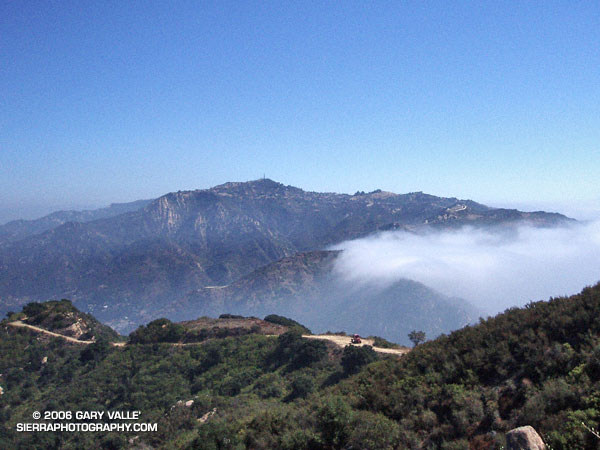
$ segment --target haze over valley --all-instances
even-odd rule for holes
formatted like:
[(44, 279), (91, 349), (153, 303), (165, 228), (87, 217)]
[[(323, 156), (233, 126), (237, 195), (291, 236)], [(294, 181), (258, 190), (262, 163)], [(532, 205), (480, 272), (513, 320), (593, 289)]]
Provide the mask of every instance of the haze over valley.
[(597, 281), (600, 270), (600, 222), (566, 223), (557, 227), (538, 227), (525, 223), (506, 229), (502, 227), (476, 228), (467, 225), (458, 229), (427, 231), (412, 233), (404, 231), (383, 232), (370, 237), (347, 241), (332, 248), (343, 250), (335, 268), (336, 273), (344, 279), (360, 283), (380, 283), (385, 286), (400, 278), (415, 280), (446, 294), (467, 299), (489, 314), (495, 314), (507, 308), (555, 296), (570, 295), (578, 291), (581, 286), (592, 285)]
[(116, 205), (96, 211), (58, 212), (37, 220), (10, 222), (0, 227), (0, 307), (5, 313), (31, 301), (66, 298), (123, 333), (160, 316), (181, 320), (205, 315), (216, 316), (226, 313), (262, 316), (273, 313), (291, 316), (317, 331), (354, 330), (406, 343), (409, 330), (422, 328), (431, 338), (476, 321), (478, 317), (555, 294), (573, 294), (583, 285), (594, 283), (600, 268), (596, 255), (600, 246), (596, 223), (581, 223), (560, 214), (491, 208), (470, 200), (438, 197), (421, 193), (395, 194), (378, 190), (369, 193), (343, 194), (310, 192), (265, 179), (248, 182), (231, 182), (209, 189), (171, 193), (156, 199)]

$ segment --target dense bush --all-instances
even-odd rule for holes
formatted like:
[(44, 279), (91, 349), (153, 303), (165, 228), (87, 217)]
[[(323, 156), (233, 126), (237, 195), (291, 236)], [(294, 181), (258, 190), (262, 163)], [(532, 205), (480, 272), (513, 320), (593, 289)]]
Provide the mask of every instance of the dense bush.
[(301, 332), (297, 329), (293, 329), (281, 335), (277, 339), (278, 345), (272, 355), (272, 361), (278, 365), (288, 364), (291, 369), (297, 369), (309, 366), (323, 359), (327, 353), (327, 345), (321, 340), (308, 339), (302, 338)]
[(306, 374), (300, 373), (292, 379), (291, 384), (291, 391), (287, 399), (288, 400), (293, 400), (299, 398), (303, 398), (312, 393), (315, 389), (315, 385), (313, 377)]
[(179, 342), (183, 337), (186, 330), (181, 324), (176, 324), (165, 318), (160, 318), (149, 323), (145, 326), (143, 325), (129, 335), (129, 342), (133, 344), (166, 343), (170, 343)]
[(274, 314), (270, 314), (272, 315), (268, 315), (263, 319), (267, 322), (282, 325), (287, 327), (299, 329), (301, 333), (306, 334), (312, 334), (311, 330), (306, 327), (298, 322), (287, 317), (281, 316)]
[(41, 314), (46, 310), (46, 306), (44, 304), (36, 302), (32, 302), (27, 304), (23, 307), (23, 313), (27, 315), (29, 317), (35, 317)]
[(85, 363), (90, 361), (97, 362), (103, 359), (108, 354), (110, 349), (110, 345), (108, 341), (104, 339), (101, 339), (85, 347), (82, 351), (80, 355), (80, 361)]
[(369, 336), (368, 339), (372, 339), (373, 341), (373, 345), (374, 347), (385, 348), (398, 348), (402, 347), (398, 344), (389, 341), (381, 337), (377, 336)]
[(244, 319), (245, 317), (241, 315), (229, 314), (230, 313), (226, 313), (219, 315), (219, 319)]
[(362, 367), (378, 359), (377, 355), (371, 346), (358, 346), (349, 345), (344, 348), (341, 364), (346, 374), (353, 374), (359, 372)]

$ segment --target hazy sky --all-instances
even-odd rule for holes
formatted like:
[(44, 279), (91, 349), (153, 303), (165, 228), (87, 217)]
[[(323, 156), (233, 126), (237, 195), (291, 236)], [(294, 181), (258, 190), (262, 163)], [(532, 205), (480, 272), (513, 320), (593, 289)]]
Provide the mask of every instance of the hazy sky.
[(310, 190), (350, 192), (380, 188), (397, 192), (424, 191), (432, 194), (470, 198), (488, 203), (563, 204), (598, 201), (600, 164), (600, 2), (509, 1), (447, 2), (420, 1), (226, 2), (114, 1), (90, 2), (54, 1), (0, 2), (0, 221), (43, 214), (58, 208), (82, 208), (161, 195), (170, 191), (207, 187), (227, 181), (267, 177)]

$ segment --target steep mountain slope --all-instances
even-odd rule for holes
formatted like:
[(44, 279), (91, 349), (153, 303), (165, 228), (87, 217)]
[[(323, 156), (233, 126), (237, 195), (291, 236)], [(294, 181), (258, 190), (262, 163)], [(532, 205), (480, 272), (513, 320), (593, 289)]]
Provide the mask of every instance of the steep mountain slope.
[(152, 200), (139, 200), (134, 202), (124, 203), (114, 203), (107, 207), (93, 210), (73, 211), (58, 211), (38, 219), (30, 220), (14, 220), (0, 226), (0, 244), (19, 240), (32, 235), (38, 234), (57, 227), (68, 222), (88, 222), (100, 219), (112, 217), (128, 212), (140, 209), (147, 205)]
[[(262, 315), (283, 310), (287, 308), (297, 308), (301, 311), (306, 305), (306, 301), (324, 294), (327, 286), (332, 282), (331, 272), (335, 258), (339, 255), (340, 251), (316, 251), (300, 253), (261, 267), (227, 286), (210, 286), (202, 288), (190, 293), (185, 298), (185, 311), (198, 311), (208, 315), (217, 315), (225, 312), (236, 311), (245, 314)], [(174, 307), (179, 310), (182, 302)]]
[[(334, 389), (334, 393), (343, 395), (354, 409), (382, 413), (402, 426), (401, 448), (413, 449), (432, 448), (462, 448), (495, 449), (500, 447), (500, 434), (517, 426), (530, 425), (539, 431), (551, 449), (599, 449), (600, 440), (585, 427), (599, 427), (600, 370), (600, 283), (568, 298), (557, 298), (528, 304), (525, 308), (513, 308), (502, 314), (417, 347), (400, 361), (391, 360), (375, 365), (368, 371)], [(451, 440), (455, 445), (445, 447)]]
[(10, 320), (18, 320), (25, 324), (35, 326), (62, 335), (67, 336), (84, 341), (96, 341), (100, 339), (104, 339), (108, 341), (116, 341), (120, 339), (119, 335), (109, 327), (100, 323), (96, 318), (91, 315), (82, 312), (75, 308), (69, 300), (64, 299), (60, 301), (50, 301), (42, 303), (28, 303), (23, 309), (23, 314), (14, 315)]
[[(31, 330), (11, 326), (4, 320), (0, 324), (0, 449), (133, 448), (182, 448), (196, 436), (184, 437), (178, 444), (168, 445), (196, 428), (235, 404), (241, 415), (273, 407), (282, 402), (304, 397), (339, 371), (342, 350), (334, 344), (301, 338), (298, 332), (284, 333), (279, 338), (271, 335), (282, 333), (286, 327), (253, 319), (233, 321), (227, 319), (215, 321), (196, 321), (177, 325), (162, 321), (140, 329), (136, 336), (123, 346), (112, 346), (102, 341), (87, 345), (78, 345), (60, 338), (46, 338)], [(76, 411), (100, 411), (104, 416), (90, 420), (81, 417), (76, 422), (92, 424), (114, 422), (106, 416), (117, 411), (140, 411), (140, 418), (126, 423), (158, 424), (152, 432), (96, 430), (92, 432), (17, 432), (18, 423), (58, 422), (32, 419), (32, 411), (72, 411), (74, 423)], [(201, 343), (181, 345), (169, 331), (184, 328), (189, 332), (207, 332), (209, 339)], [(222, 321), (229, 322), (230, 327), (221, 328)]]
[(49, 298), (70, 298), (85, 311), (92, 311), (105, 321), (121, 320), (137, 324), (150, 317), (160, 305), (180, 298), (189, 291), (205, 286), (226, 285), (262, 266), (302, 251), (322, 249), (329, 245), (382, 230), (399, 228), (414, 229), (425, 226), (446, 227), (463, 225), (504, 225), (524, 220), (540, 225), (554, 225), (569, 220), (560, 214), (524, 213), (514, 210), (493, 209), (473, 202), (416, 193), (401, 195), (378, 191), (351, 195), (308, 192), (265, 179), (246, 183), (228, 183), (205, 190), (171, 193), (153, 201), (144, 208), (107, 218), (85, 223), (66, 223), (48, 231), (6, 244), (0, 250), (0, 313), (31, 300), (45, 300)]
[(425, 331), (430, 338), (467, 325), (479, 317), (479, 311), (464, 300), (446, 297), (419, 283), (408, 280), (399, 280), (391, 284), (364, 283), (358, 284), (347, 282), (332, 272), (339, 251), (318, 251), (297, 254), (263, 267), (227, 286), (217, 286), (199, 289), (188, 295), (184, 300), (172, 304), (160, 311), (165, 315), (182, 320), (186, 314), (215, 316), (227, 312), (258, 316), (274, 313), (296, 318), (315, 332), (335, 331), (344, 330), (361, 334), (375, 334), (399, 343), (409, 344), (408, 333), (415, 328)]

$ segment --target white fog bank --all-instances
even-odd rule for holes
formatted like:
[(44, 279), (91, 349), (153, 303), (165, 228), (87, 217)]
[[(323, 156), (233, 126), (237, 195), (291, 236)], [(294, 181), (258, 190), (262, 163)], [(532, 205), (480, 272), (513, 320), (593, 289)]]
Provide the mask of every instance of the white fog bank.
[(490, 314), (500, 312), (511, 306), (521, 306), (531, 301), (578, 293), (584, 286), (594, 284), (600, 280), (600, 221), (559, 228), (538, 228), (522, 225), (510, 233), (478, 230), (468, 227), (455, 231), (432, 232), (422, 235), (403, 232), (386, 232), (367, 238), (344, 242), (334, 247), (345, 250), (336, 261), (335, 271), (348, 281), (389, 283), (398, 278), (406, 278), (420, 282), (446, 295), (462, 297)]

